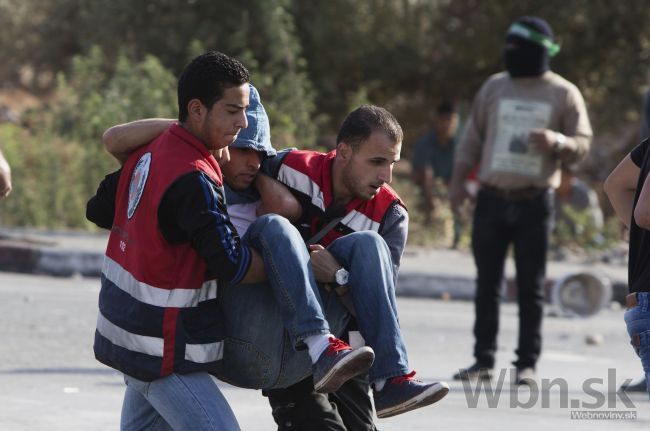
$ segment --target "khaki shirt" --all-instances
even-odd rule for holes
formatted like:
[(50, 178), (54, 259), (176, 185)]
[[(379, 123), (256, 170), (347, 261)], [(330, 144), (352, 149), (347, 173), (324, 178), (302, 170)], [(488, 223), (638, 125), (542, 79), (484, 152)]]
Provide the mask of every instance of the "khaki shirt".
[[(583, 98), (576, 86), (555, 73), (549, 71), (538, 77), (512, 78), (505, 72), (495, 74), (484, 83), (474, 101), (471, 113), (455, 154), (455, 162), (475, 166), (480, 163), (478, 177), (480, 182), (504, 189), (516, 189), (530, 187), (558, 187), (560, 180), (560, 162), (573, 163), (582, 158), (589, 149), (592, 131)], [(562, 133), (568, 138), (562, 151), (543, 154), (531, 148), (528, 143), (528, 135), (531, 130), (545, 128)]]

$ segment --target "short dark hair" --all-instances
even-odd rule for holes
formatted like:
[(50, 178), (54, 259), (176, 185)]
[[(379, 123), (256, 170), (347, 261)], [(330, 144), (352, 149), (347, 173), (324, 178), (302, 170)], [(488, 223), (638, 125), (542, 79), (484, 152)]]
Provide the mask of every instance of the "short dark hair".
[(363, 105), (350, 113), (345, 119), (339, 130), (337, 137), (337, 144), (343, 142), (351, 146), (355, 152), (358, 148), (360, 143), (368, 139), (374, 131), (380, 131), (385, 133), (389, 138), (395, 142), (401, 142), (403, 139), (403, 132), (401, 127), (395, 117), (387, 110), (381, 107), (370, 105)]
[(250, 79), (250, 75), (247, 69), (238, 61), (222, 53), (214, 51), (209, 51), (193, 59), (184, 69), (178, 81), (179, 122), (183, 122), (187, 120), (188, 112), (187, 104), (193, 99), (199, 99), (209, 110), (223, 95), (225, 89), (247, 83)]
[(437, 107), (436, 113), (440, 116), (445, 115), (450, 115), (455, 113), (456, 111), (454, 104), (450, 101), (442, 101)]

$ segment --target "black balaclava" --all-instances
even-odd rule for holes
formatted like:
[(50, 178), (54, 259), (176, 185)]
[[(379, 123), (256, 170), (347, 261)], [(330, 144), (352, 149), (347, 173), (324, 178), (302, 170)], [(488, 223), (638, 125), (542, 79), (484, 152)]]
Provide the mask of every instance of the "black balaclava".
[[(504, 51), (504, 60), (506, 69), (512, 78), (539, 76), (550, 69), (549, 59), (559, 51), (559, 46), (555, 45), (553, 31), (546, 21), (537, 17), (521, 17), (513, 23), (506, 35), (506, 45)], [(532, 36), (525, 35), (526, 30), (533, 31)]]

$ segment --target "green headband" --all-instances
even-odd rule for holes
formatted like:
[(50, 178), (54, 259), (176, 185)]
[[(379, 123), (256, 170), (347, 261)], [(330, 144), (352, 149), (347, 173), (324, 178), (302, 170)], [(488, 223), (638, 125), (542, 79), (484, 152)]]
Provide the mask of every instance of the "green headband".
[(513, 35), (518, 36), (547, 48), (549, 56), (552, 57), (556, 55), (560, 50), (560, 46), (552, 41), (550, 38), (519, 23), (513, 23), (507, 32), (507, 35)]

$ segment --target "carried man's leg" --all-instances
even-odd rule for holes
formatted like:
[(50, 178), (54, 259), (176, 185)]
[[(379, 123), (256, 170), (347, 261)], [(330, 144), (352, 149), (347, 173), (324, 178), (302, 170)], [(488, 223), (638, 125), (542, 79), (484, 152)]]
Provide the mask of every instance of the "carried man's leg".
[[(369, 372), (369, 379), (374, 388), (373, 393), (378, 417), (389, 417), (431, 404), (443, 398), (449, 391), (448, 385), (443, 382), (423, 383), (413, 378), (415, 372), (410, 372), (406, 348), (400, 329), (395, 297), (394, 272), (389, 248), (383, 238), (375, 232), (364, 231), (350, 234), (335, 240), (327, 249), (343, 267), (349, 271), (348, 294), (351, 298), (360, 332), (365, 341), (376, 353), (376, 360)], [(326, 302), (326, 296), (336, 296), (331, 292), (322, 293)], [(330, 312), (326, 304), (326, 316)]]
[[(323, 314), (316, 283), (309, 265), (309, 255), (297, 230), (284, 218), (273, 215), (259, 217), (250, 227), (244, 239), (262, 254), (269, 279), (268, 284), (229, 286), (220, 295), (220, 301), (226, 315), (227, 335), (224, 357), (224, 369), (220, 377), (239, 386), (267, 389), (288, 386), (313, 373), (315, 385), (320, 392), (332, 392), (350, 378), (365, 372), (372, 363), (374, 356), (371, 349), (367, 347), (353, 350), (330, 334), (330, 327)], [(334, 322), (334, 333), (338, 332), (347, 321)], [(306, 347), (309, 355), (296, 352)]]

